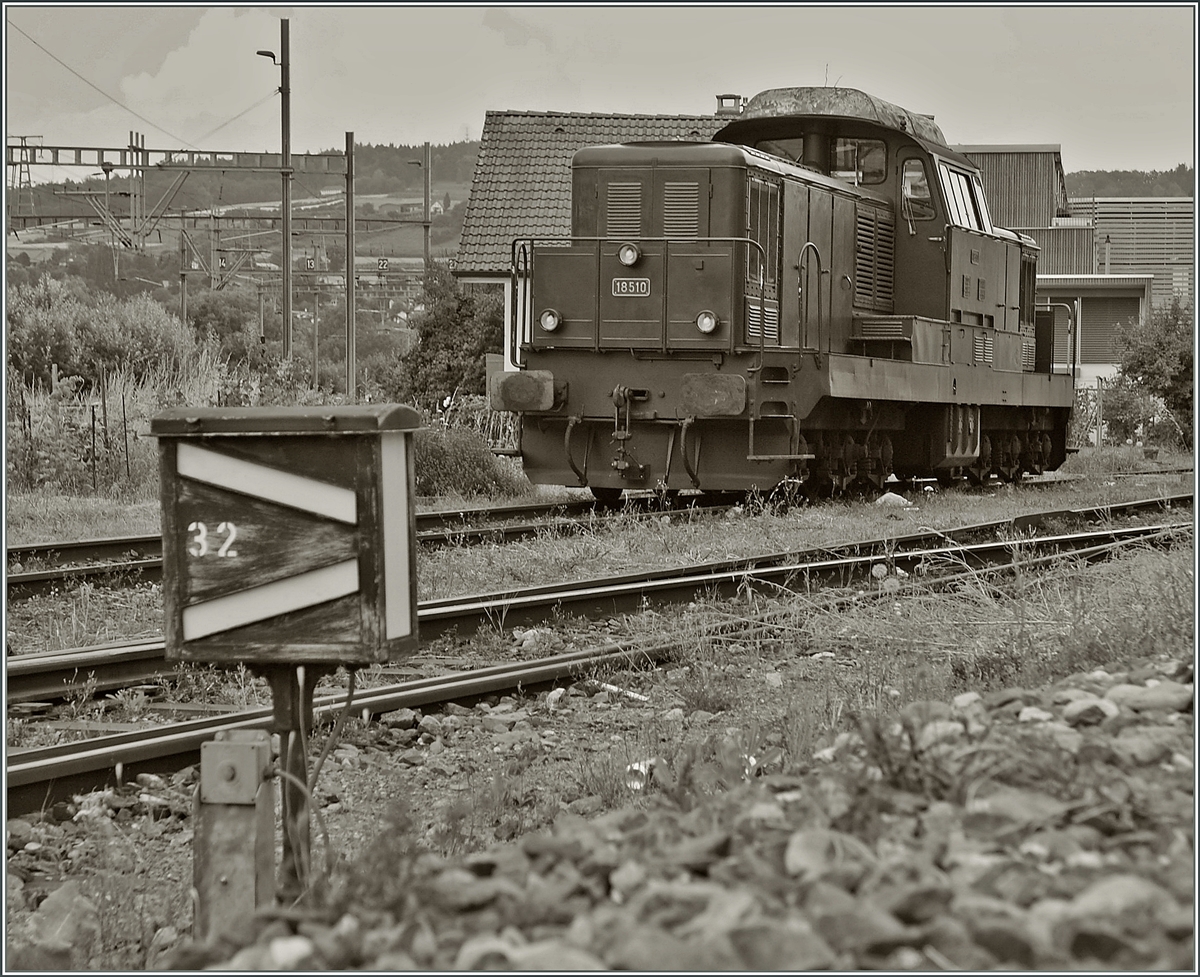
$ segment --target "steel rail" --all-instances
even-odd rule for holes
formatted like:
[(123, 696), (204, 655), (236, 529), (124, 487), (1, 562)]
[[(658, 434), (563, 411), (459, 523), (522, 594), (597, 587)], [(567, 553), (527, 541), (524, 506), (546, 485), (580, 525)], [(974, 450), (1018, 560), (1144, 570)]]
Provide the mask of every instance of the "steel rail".
[[(52, 559), (57, 556), (54, 562), (63, 563), (123, 559), (133, 552), (143, 557), (162, 556), (161, 535), (151, 534), (17, 545), (7, 547), (7, 563)], [(552, 514), (586, 513), (596, 507), (593, 499), (556, 503), (530, 503), (417, 512), (415, 518), (419, 530), (449, 529), (489, 519), (500, 520)]]
[[(35, 812), (66, 796), (103, 787), (114, 779), (130, 778), (143, 771), (161, 773), (179, 769), (197, 761), (201, 744), (223, 729), (269, 729), (273, 720), (272, 710), (266, 707), (230, 715), (165, 725), (142, 732), (122, 733), (53, 747), (11, 751), (7, 767), (7, 800), (10, 816)], [(444, 675), (363, 691), (352, 700), (353, 708), (375, 715), (406, 706), (410, 708), (477, 697), (512, 688), (528, 688), (579, 676), (603, 666), (634, 668), (667, 660), (678, 646), (670, 643), (643, 647), (611, 645), (510, 665), (500, 665), (455, 675)], [(1047, 538), (1036, 542), (1055, 546), (1070, 544), (1069, 554), (1075, 559), (1098, 560), (1126, 543), (1192, 528), (1189, 523), (1172, 526), (1144, 527), (1126, 531), (1103, 531)], [(341, 692), (314, 700), (314, 718), (320, 720), (345, 707), (348, 694)], [(1012, 555), (1013, 543), (991, 543), (956, 548), (980, 557), (987, 551)], [(1059, 560), (1062, 552), (1019, 558), (1020, 567), (1028, 569)], [(1003, 572), (1019, 560), (982, 562), (973, 574)], [(932, 576), (923, 585), (937, 588), (962, 577), (962, 573)], [(812, 564), (769, 570), (768, 577), (787, 571), (812, 571)], [(859, 568), (877, 563), (874, 556), (849, 558)], [(761, 572), (747, 571), (744, 576), (762, 580)]]
[[(132, 561), (56, 567), (48, 570), (9, 573), (6, 578), (7, 596), (11, 600), (49, 593), (55, 589), (84, 582), (107, 582), (125, 577), (142, 582), (160, 583), (162, 571), (161, 537), (143, 536), (29, 545), (8, 549), (10, 565), (30, 560), (45, 560), (57, 553), (62, 564), (86, 557), (90, 559), (120, 559), (132, 551), (158, 555)], [(594, 510), (594, 503), (584, 502), (549, 506), (515, 506), (479, 511), (495, 518), (510, 518), (527, 510), (542, 512), (559, 510), (578, 511), (580, 515), (517, 524), (479, 527), (455, 525), (471, 510), (458, 510), (452, 514), (426, 514), (417, 518), (418, 524), (436, 524), (439, 528), (418, 529), (417, 542), (431, 547), (451, 545), (465, 546), (478, 545), (489, 540), (500, 542), (532, 537), (545, 533), (577, 529), (587, 524), (583, 517)], [(690, 507), (659, 510), (658, 515), (682, 513), (697, 515), (711, 514), (728, 507)]]
[[(513, 591), (422, 601), (418, 606), (419, 632), (423, 641), (458, 630), (472, 632), (482, 626), (506, 627), (543, 621), (548, 614), (560, 609), (584, 616), (634, 612), (647, 600), (690, 600), (698, 592), (735, 593), (746, 582), (802, 573), (818, 577), (855, 572), (885, 556), (903, 567), (934, 559), (970, 559), (972, 549), (960, 543), (929, 550), (928, 543), (992, 534), (1009, 526), (1017, 536), (1038, 524), (1069, 518), (1092, 520), (1112, 514), (1113, 506), (1078, 510), (1060, 510), (943, 531), (928, 530), (887, 539), (863, 541), (836, 547), (824, 547), (595, 579), (567, 584), (553, 583)], [(162, 640), (110, 647), (103, 646), (10, 657), (6, 663), (8, 702), (56, 700), (88, 690), (104, 691), (172, 674), (174, 666), (166, 661)], [(1123, 504), (1123, 512), (1171, 506), (1172, 500), (1159, 499)], [(1003, 542), (974, 544), (978, 554), (986, 554), (987, 548), (1012, 545)], [(1154, 527), (1133, 527), (1123, 532), (1134, 535), (1147, 533)], [(1030, 546), (1050, 546), (1050, 539), (1029, 540)], [(1110, 537), (1115, 530), (1100, 530), (1097, 535)], [(1176, 496), (1174, 502), (1191, 496)]]
[[(131, 779), (138, 773), (177, 770), (199, 760), (200, 745), (222, 730), (271, 728), (273, 709), (266, 707), (223, 716), (164, 725), (145, 731), (121, 733), (53, 747), (9, 751), (6, 773), (9, 817), (37, 811), (61, 797), (102, 787), (119, 768), (121, 778)], [(415, 708), (429, 704), (474, 698), (500, 691), (531, 687), (580, 676), (605, 666), (639, 667), (658, 662), (674, 651), (675, 645), (660, 645), (640, 649), (609, 645), (529, 662), (495, 666), (466, 673), (434, 677), (360, 691), (351, 702), (355, 709), (376, 715), (404, 707)], [(326, 719), (345, 707), (347, 697), (345, 692), (314, 698), (314, 721)]]

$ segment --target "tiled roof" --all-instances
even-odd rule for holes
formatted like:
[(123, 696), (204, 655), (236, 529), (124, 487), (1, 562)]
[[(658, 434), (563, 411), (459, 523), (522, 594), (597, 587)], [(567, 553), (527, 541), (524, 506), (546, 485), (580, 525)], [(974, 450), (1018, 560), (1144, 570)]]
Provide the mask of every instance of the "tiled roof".
[(455, 268), (456, 274), (504, 274), (509, 270), (512, 239), (532, 235), (564, 236), (570, 233), (571, 205), (571, 158), (576, 151), (586, 146), (645, 141), (706, 141), (730, 120), (713, 116), (669, 116), (499, 111), (490, 111), (486, 115)]

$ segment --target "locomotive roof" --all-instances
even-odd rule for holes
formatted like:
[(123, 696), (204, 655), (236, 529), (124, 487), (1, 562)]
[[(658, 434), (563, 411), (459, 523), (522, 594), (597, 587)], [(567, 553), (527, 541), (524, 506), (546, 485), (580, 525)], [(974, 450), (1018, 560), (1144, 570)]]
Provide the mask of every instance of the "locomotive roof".
[[(665, 142), (659, 141), (589, 146), (576, 151), (572, 161), (572, 165), (595, 166), (618, 163), (625, 165), (650, 165), (654, 162), (688, 166), (744, 166), (751, 163), (760, 170), (766, 170), (783, 175), (802, 172), (806, 181), (844, 192), (849, 188), (846, 182), (748, 146), (715, 142)], [(858, 186), (853, 189), (859, 195), (886, 203), (889, 198), (870, 187)]]
[(745, 131), (755, 128), (754, 123), (763, 120), (822, 117), (861, 120), (907, 133), (941, 148), (948, 148), (945, 137), (931, 116), (918, 114), (856, 89), (829, 87), (800, 87), (767, 90), (752, 97), (742, 113), (714, 136), (717, 141), (734, 141)]

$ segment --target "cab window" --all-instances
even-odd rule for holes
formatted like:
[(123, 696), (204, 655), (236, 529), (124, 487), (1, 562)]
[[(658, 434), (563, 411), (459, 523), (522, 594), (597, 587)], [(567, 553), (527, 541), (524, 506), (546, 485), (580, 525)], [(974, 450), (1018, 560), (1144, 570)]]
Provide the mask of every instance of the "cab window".
[(903, 213), (905, 217), (915, 220), (929, 220), (936, 216), (925, 168), (921, 159), (911, 158), (904, 161), (902, 172), (903, 204)]
[(993, 227), (986, 201), (986, 198), (979, 177), (973, 175), (971, 179), (973, 188), (975, 192), (976, 202), (981, 218), (983, 230), (989, 233), (993, 233)]
[(754, 144), (754, 148), (792, 162), (797, 162), (803, 159), (803, 145), (804, 141), (802, 137), (782, 138), (771, 140), (762, 140)]
[(986, 210), (982, 205), (983, 198), (982, 189), (972, 175), (949, 167), (944, 163), (940, 163), (938, 169), (943, 191), (952, 224), (978, 231), (991, 231), (990, 219), (986, 215)]
[(832, 141), (830, 172), (832, 176), (852, 182), (856, 185), (862, 184), (869, 185), (883, 183), (887, 176), (885, 144), (881, 140), (838, 137)]

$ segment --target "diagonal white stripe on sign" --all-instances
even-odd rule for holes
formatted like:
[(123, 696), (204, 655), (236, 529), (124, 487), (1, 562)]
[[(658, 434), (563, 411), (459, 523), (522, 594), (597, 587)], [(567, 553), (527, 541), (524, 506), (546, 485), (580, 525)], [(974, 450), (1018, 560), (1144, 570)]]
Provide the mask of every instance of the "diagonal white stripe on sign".
[(314, 479), (279, 470), (185, 443), (179, 443), (177, 449), (176, 467), (179, 475), (275, 503), (303, 510), (352, 525), (357, 523), (356, 498), (354, 491)]
[(256, 622), (352, 594), (359, 591), (358, 565), (356, 558), (341, 563), (300, 574), (244, 591), (185, 607), (182, 614), (183, 641), (188, 641)]

